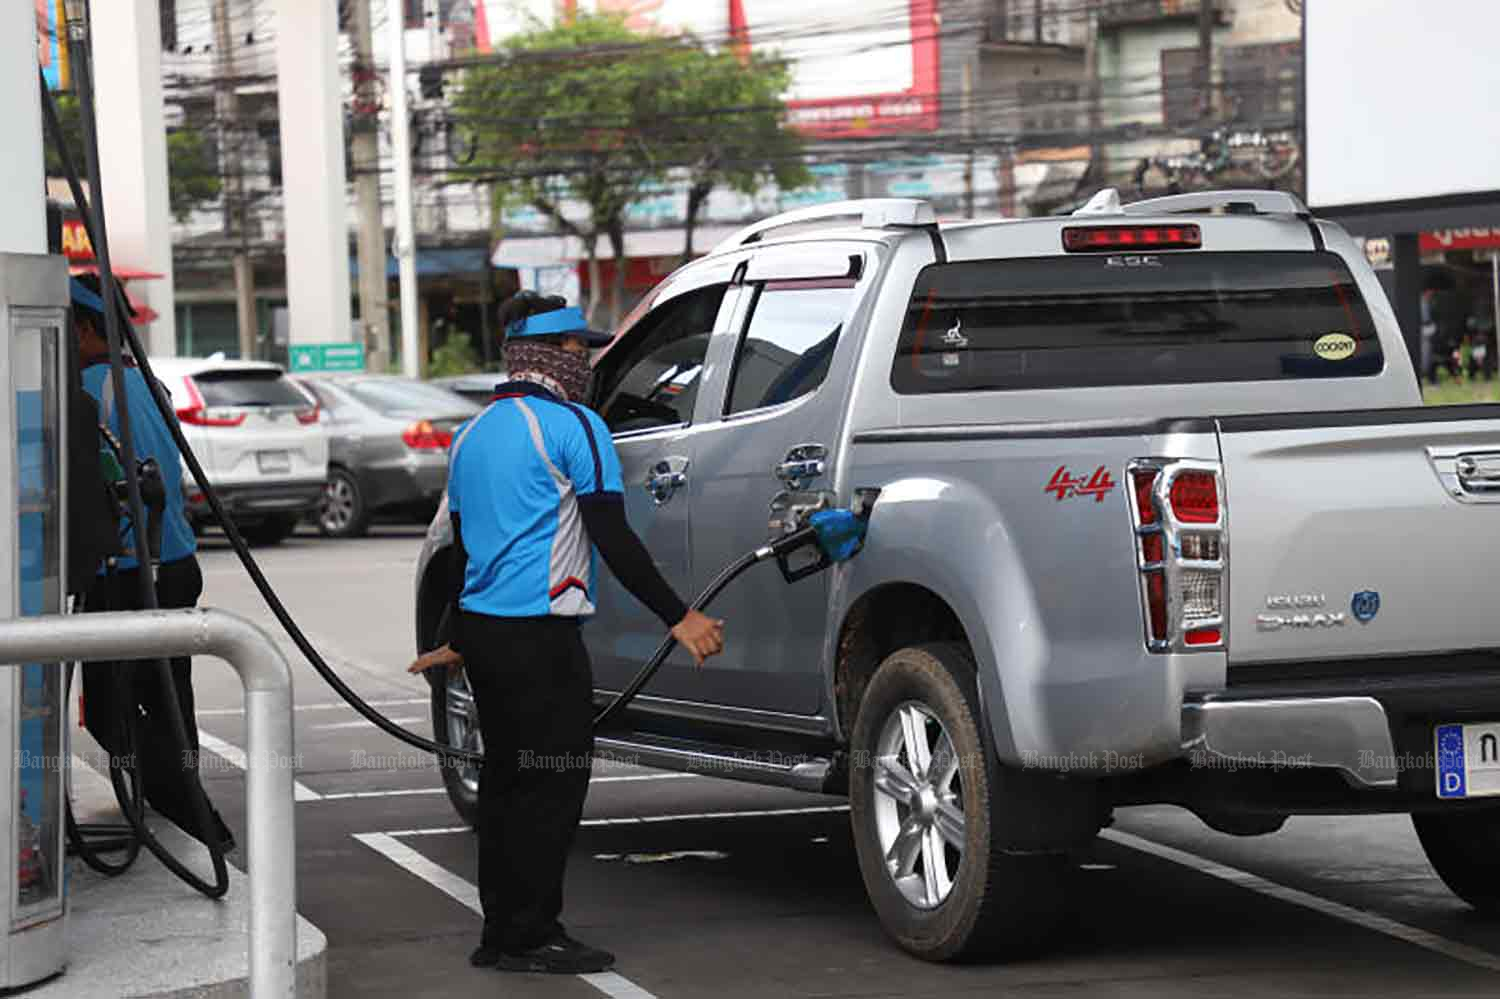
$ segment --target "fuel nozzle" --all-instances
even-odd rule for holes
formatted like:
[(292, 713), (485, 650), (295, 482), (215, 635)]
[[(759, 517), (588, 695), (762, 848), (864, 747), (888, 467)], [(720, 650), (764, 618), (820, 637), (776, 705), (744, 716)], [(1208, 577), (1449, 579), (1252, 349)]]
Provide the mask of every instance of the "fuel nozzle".
[[(863, 489), (858, 491), (851, 509), (831, 508), (814, 511), (807, 516), (804, 526), (770, 542), (765, 551), (775, 557), (786, 582), (792, 583), (822, 571), (836, 563), (850, 560), (862, 550), (867, 532), (869, 518), (879, 490)], [(816, 548), (817, 556), (812, 562), (794, 569), (791, 564), (792, 554), (808, 548)]]

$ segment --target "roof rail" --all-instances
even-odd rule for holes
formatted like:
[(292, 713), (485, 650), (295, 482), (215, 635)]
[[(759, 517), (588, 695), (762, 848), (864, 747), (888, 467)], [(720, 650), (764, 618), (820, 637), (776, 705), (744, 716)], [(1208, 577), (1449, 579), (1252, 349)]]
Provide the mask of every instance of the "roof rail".
[(1249, 214), (1291, 214), (1306, 218), (1311, 213), (1299, 198), (1289, 192), (1260, 189), (1238, 189), (1234, 190), (1206, 191), (1172, 195), (1136, 202), (1123, 206), (1123, 213), (1135, 215), (1158, 214), (1200, 213), (1221, 209), (1229, 213), (1244, 212), (1248, 209)]
[(717, 244), (711, 252), (718, 253), (757, 241), (769, 230), (800, 224), (842, 218), (858, 217), (863, 228), (890, 228), (921, 227), (937, 224), (936, 213), (926, 200), (899, 198), (875, 198), (850, 200), (811, 206), (782, 213), (742, 228)]

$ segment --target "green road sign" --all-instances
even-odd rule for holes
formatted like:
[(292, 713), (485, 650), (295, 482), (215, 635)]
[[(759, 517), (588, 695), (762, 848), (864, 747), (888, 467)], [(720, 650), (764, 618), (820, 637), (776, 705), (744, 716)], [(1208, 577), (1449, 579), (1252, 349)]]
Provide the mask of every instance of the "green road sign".
[(329, 372), (365, 370), (365, 348), (363, 343), (338, 343), (293, 345), (289, 347), (289, 367), (292, 372), (307, 372), (318, 371)]

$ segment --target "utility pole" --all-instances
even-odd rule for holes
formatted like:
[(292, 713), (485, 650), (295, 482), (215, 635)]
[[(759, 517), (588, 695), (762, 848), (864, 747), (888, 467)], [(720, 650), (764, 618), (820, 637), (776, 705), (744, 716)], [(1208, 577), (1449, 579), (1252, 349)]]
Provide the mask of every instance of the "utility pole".
[(975, 128), (973, 114), (973, 59), (966, 59), (962, 68), (962, 124), (967, 151), (964, 172), (964, 201), (966, 218), (975, 218), (975, 171), (976, 167), (975, 140)]
[(419, 378), (424, 359), (419, 356), (418, 304), (416, 294), (415, 251), (412, 218), (412, 163), (406, 82), (405, 36), (404, 18), (394, 4), (387, 18), (390, 35), (390, 81), (393, 151), (395, 163), (395, 211), (396, 223), (395, 254), (398, 260), (401, 315), (402, 371), (409, 378)]
[(1212, 90), (1213, 77), (1212, 62), (1212, 37), (1216, 4), (1216, 0), (1199, 0), (1197, 76), (1198, 98), (1198, 116), (1201, 121), (1212, 117), (1214, 104)]
[[(351, 71), (353, 79), (354, 103), (352, 150), (358, 221), (357, 243), (359, 311), (367, 354), (367, 370), (379, 372), (387, 371), (391, 350), (389, 327), (385, 237), (380, 192), (378, 115), (379, 107), (379, 88), (373, 53), (373, 33), (370, 0), (355, 0), (353, 7), (353, 39), (355, 56)], [(400, 19), (400, 12), (393, 3), (390, 16)]]
[(255, 359), (257, 352), (257, 325), (255, 308), (253, 267), (248, 250), (247, 202), (239, 137), (238, 104), (234, 81), (233, 38), (229, 0), (214, 0), (212, 13), (215, 33), (216, 109), (218, 150), (224, 186), (224, 219), (225, 233), (239, 238), (233, 257), (239, 351), (241, 359)]
[[(439, 233), (446, 232), (447, 222), (445, 193), (440, 180), (440, 172), (447, 154), (447, 143), (436, 141), (434, 129), (434, 140), (429, 147), (428, 159), (430, 174), (431, 193), (434, 200), (435, 231)], [(438, 0), (426, 0), (424, 14), (425, 25), (428, 41), (429, 62), (445, 60), (448, 56)]]
[(1102, 125), (1101, 103), (1102, 93), (1101, 63), (1099, 49), (1100, 24), (1096, 4), (1090, 0), (1087, 6), (1085, 28), (1085, 57), (1088, 92), (1088, 116), (1087, 125), (1090, 149), (1088, 172), (1096, 186), (1101, 187), (1108, 181), (1108, 164), (1104, 161), (1105, 153), (1099, 135)]

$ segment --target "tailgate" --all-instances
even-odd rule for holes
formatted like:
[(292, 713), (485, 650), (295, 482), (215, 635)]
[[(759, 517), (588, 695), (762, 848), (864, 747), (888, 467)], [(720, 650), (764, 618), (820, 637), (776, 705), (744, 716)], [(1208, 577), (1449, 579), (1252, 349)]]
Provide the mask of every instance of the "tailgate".
[(1500, 554), (1500, 405), (1225, 418), (1220, 423), (1229, 528), (1230, 661), (1238, 663), (1378, 656), (1500, 647), (1500, 606), (1494, 597), (1495, 560)]

